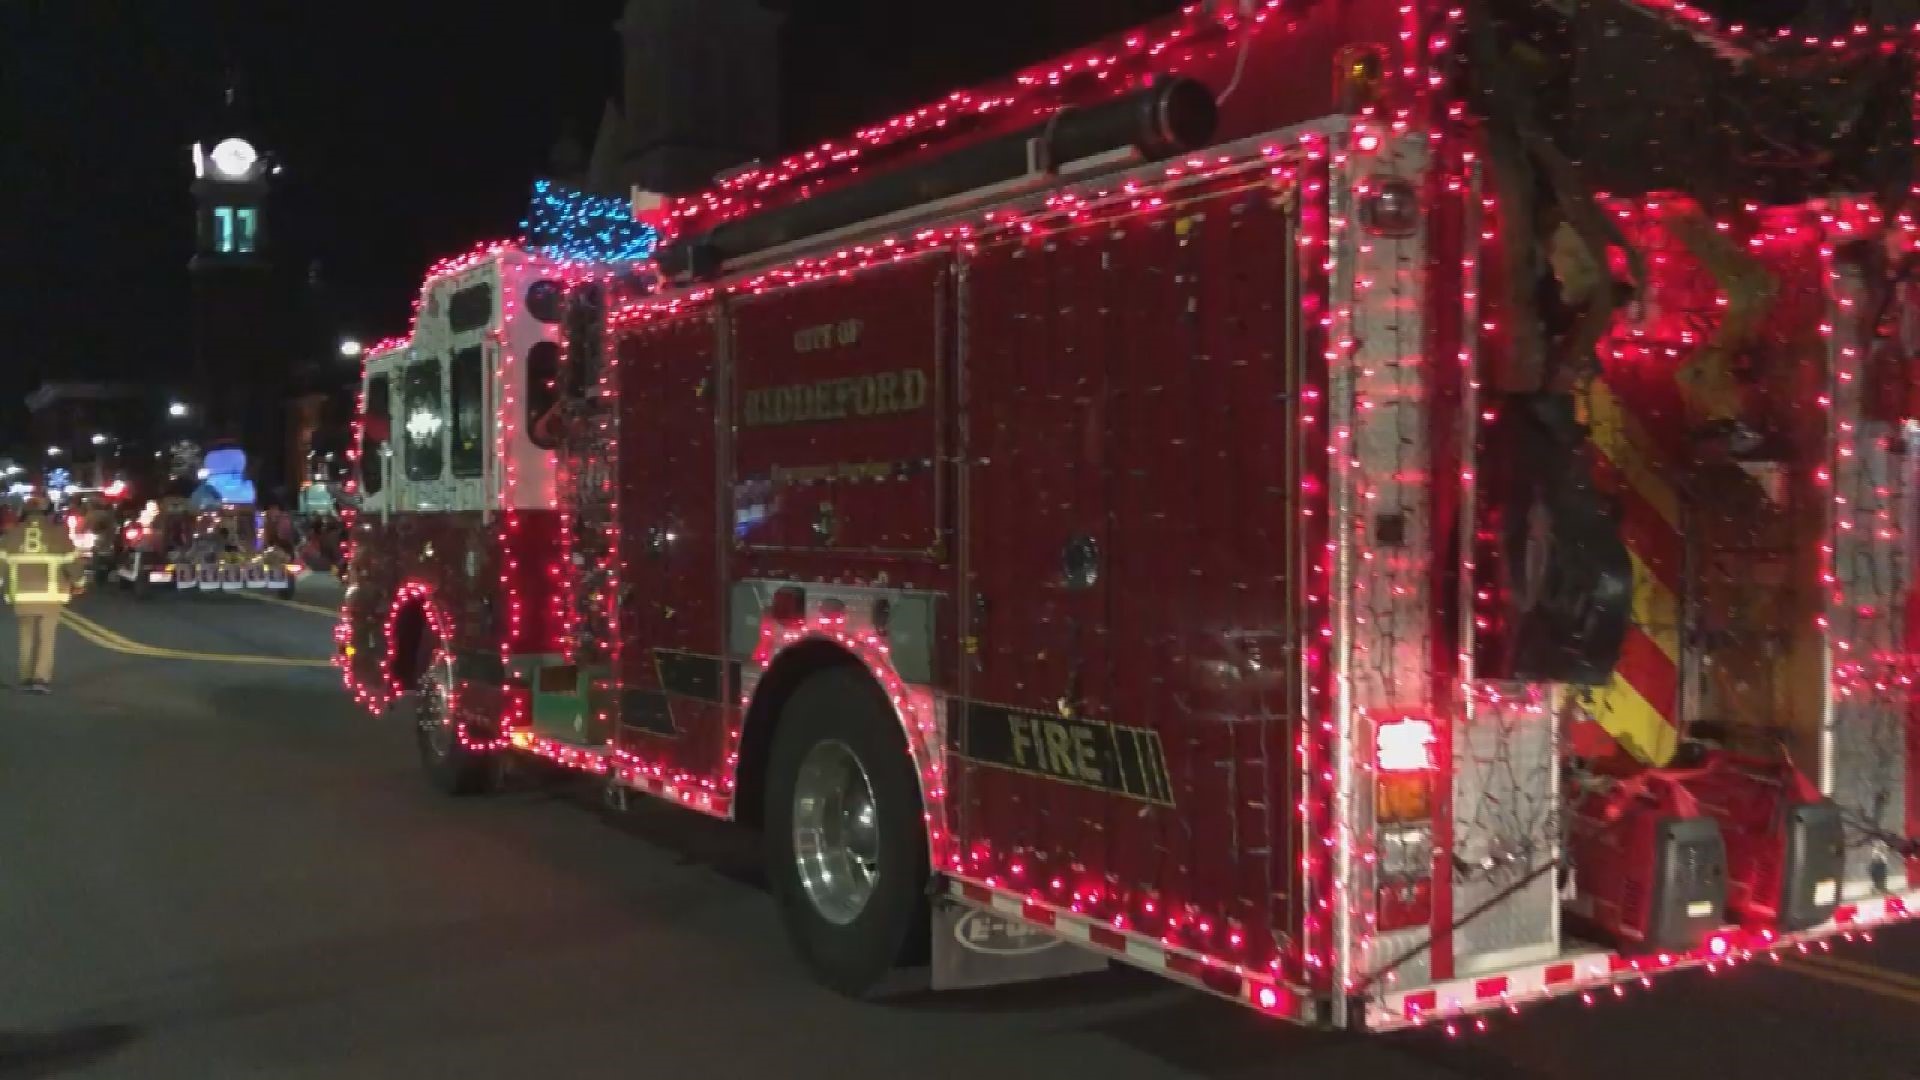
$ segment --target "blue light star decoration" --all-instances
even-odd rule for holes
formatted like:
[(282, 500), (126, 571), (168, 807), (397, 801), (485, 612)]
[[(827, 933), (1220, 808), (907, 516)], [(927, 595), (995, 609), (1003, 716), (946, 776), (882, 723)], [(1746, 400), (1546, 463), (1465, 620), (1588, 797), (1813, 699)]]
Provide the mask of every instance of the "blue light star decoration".
[(658, 244), (658, 230), (634, 219), (630, 203), (622, 197), (596, 195), (545, 179), (535, 180), (528, 219), (520, 224), (528, 248), (557, 260), (602, 263), (636, 262), (650, 259)]

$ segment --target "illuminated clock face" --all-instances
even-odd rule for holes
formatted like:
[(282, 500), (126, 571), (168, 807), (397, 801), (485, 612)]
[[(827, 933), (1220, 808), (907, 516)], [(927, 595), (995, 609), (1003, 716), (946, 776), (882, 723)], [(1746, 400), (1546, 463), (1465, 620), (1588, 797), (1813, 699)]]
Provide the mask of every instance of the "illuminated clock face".
[(231, 178), (241, 178), (249, 173), (257, 161), (256, 150), (246, 141), (239, 138), (228, 138), (217, 144), (211, 152), (210, 157), (215, 169), (223, 176)]

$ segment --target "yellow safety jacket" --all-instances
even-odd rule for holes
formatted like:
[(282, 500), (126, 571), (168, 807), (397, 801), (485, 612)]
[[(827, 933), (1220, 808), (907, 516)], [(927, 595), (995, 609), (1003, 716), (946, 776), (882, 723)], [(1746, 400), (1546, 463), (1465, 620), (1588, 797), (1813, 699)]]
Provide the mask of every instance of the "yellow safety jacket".
[(0, 564), (5, 565), (6, 600), (13, 605), (65, 605), (81, 573), (78, 561), (79, 556), (66, 529), (59, 524), (43, 519), (29, 519), (13, 526), (0, 536)]

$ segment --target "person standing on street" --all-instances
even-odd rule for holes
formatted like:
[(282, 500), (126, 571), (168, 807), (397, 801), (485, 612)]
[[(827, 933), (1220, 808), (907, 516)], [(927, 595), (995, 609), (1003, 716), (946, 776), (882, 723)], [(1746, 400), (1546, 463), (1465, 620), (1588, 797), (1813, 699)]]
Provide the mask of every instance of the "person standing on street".
[(49, 516), (46, 503), (36, 500), (29, 502), (22, 520), (0, 534), (0, 568), (4, 569), (6, 599), (13, 609), (19, 646), (21, 684), (31, 692), (51, 693), (57, 630), (61, 612), (71, 596), (84, 589), (84, 572), (68, 530)]

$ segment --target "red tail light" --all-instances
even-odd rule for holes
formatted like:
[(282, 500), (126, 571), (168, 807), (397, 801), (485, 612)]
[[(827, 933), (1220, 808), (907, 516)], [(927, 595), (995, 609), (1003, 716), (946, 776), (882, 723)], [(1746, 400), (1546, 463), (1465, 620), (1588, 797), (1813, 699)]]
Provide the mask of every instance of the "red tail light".
[(1435, 730), (1430, 719), (1405, 717), (1378, 724), (1375, 736), (1376, 792), (1375, 815), (1378, 822), (1377, 899), (1377, 927), (1386, 931), (1424, 925), (1431, 920), (1434, 865), (1433, 788), (1438, 771), (1434, 756)]

